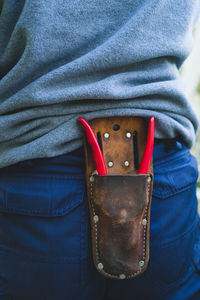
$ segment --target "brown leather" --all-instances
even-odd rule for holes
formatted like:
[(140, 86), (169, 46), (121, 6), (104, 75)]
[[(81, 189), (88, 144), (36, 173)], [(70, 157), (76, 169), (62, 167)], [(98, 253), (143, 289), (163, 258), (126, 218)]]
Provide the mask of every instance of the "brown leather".
[[(147, 175), (137, 175), (137, 169), (143, 155), (147, 134), (148, 120), (143, 118), (121, 117), (114, 117), (112, 118), (106, 118), (96, 119), (90, 122), (90, 124), (97, 137), (101, 140), (101, 146), (103, 154), (107, 167), (108, 175), (102, 176), (95, 174), (95, 168), (90, 147), (89, 147), (85, 139), (86, 163), (86, 179), (89, 204), (92, 238), (93, 259), (96, 267), (99, 272), (109, 278), (118, 279), (132, 278), (142, 273), (146, 269), (149, 258), (149, 237), (150, 215), (151, 198), (153, 182), (153, 171), (152, 162)], [(108, 168), (108, 162), (113, 162), (113, 166)], [(129, 161), (129, 166), (125, 166), (124, 161)], [(109, 134), (109, 138), (104, 137), (105, 132)], [(127, 137), (126, 133), (131, 133), (131, 138)], [(137, 159), (138, 155), (138, 161), (136, 165), (134, 158)], [(134, 151), (139, 153), (134, 156)], [(137, 133), (137, 139), (133, 136)]]
[[(148, 120), (144, 118), (134, 117), (112, 117), (108, 118), (103, 118), (95, 119), (89, 122), (90, 125), (95, 133), (96, 136), (100, 137), (104, 159), (107, 166), (109, 161), (113, 161), (113, 167), (111, 168), (107, 167), (107, 171), (109, 175), (114, 174), (118, 175), (121, 174), (136, 174), (137, 170), (135, 169), (134, 160), (134, 133), (137, 133), (137, 145), (139, 164), (140, 164), (143, 155), (144, 149), (146, 143), (148, 127)], [(94, 163), (92, 157), (92, 153), (90, 147), (85, 143), (86, 151), (86, 159), (87, 175), (91, 174), (95, 169)], [(125, 167), (124, 162), (128, 160), (130, 164), (130, 167)], [(149, 173), (153, 174), (152, 162), (149, 169)], [(130, 139), (126, 137), (126, 133), (130, 132), (132, 135)], [(110, 135), (108, 139), (104, 138), (104, 133), (108, 133)], [(117, 125), (121, 127), (116, 131), (112, 128)]]

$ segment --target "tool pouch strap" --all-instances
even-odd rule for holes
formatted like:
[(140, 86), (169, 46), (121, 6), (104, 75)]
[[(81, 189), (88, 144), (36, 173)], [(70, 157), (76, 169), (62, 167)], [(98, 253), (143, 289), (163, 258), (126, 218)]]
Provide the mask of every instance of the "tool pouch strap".
[[(132, 278), (144, 272), (147, 266), (149, 258), (149, 238), (150, 212), (153, 178), (152, 161), (147, 175), (137, 174), (137, 170), (144, 151), (147, 134), (148, 121), (143, 118), (119, 117), (110, 118), (96, 119), (89, 123), (98, 138), (100, 143), (106, 165), (112, 160), (113, 166), (107, 167), (108, 175), (101, 175), (95, 174), (95, 168), (90, 148), (85, 139), (86, 165), (86, 179), (89, 205), (93, 255), (93, 259), (95, 266), (100, 273), (105, 276), (112, 279), (127, 279)], [(137, 132), (137, 140), (133, 137)], [(128, 161), (129, 164), (123, 164)], [(139, 161), (135, 162), (136, 158)]]

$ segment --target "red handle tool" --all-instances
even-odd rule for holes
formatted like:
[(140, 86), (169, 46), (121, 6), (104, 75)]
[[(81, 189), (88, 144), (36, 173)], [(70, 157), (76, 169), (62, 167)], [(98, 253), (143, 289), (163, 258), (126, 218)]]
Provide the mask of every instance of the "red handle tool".
[[(78, 120), (84, 129), (86, 134), (87, 140), (92, 149), (93, 157), (96, 169), (99, 175), (107, 175), (107, 172), (105, 162), (99, 145), (96, 137), (91, 127), (85, 119), (79, 116)], [(144, 152), (139, 169), (138, 170), (137, 174), (147, 174), (150, 164), (153, 152), (154, 143), (155, 127), (155, 118), (151, 117), (149, 121), (148, 130), (147, 140)]]
[(78, 120), (80, 122), (84, 129), (86, 134), (87, 140), (92, 149), (93, 157), (96, 169), (99, 175), (107, 175), (107, 172), (106, 167), (102, 153), (96, 137), (91, 127), (86, 120), (81, 117), (79, 117)]
[(154, 143), (155, 129), (155, 118), (152, 116), (149, 121), (148, 129), (147, 140), (145, 147), (144, 153), (138, 170), (137, 174), (147, 174), (150, 164), (153, 152)]

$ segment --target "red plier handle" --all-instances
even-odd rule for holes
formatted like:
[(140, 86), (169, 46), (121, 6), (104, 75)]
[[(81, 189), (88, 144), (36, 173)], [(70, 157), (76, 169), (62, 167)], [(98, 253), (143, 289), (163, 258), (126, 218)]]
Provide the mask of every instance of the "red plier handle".
[(81, 117), (79, 117), (78, 120), (83, 127), (85, 131), (87, 139), (88, 142), (91, 147), (94, 161), (97, 173), (100, 175), (107, 175), (107, 172), (105, 162), (99, 145), (96, 137), (91, 127), (86, 120)]
[[(78, 120), (83, 127), (85, 131), (87, 139), (88, 142), (91, 147), (93, 155), (93, 157), (96, 169), (99, 175), (107, 175), (107, 172), (105, 162), (99, 145), (96, 137), (91, 127), (85, 119), (79, 116)], [(148, 132), (147, 140), (144, 152), (139, 169), (138, 170), (137, 174), (147, 174), (150, 164), (153, 152), (154, 143), (155, 127), (155, 118), (151, 117), (149, 121)]]
[(155, 127), (155, 118), (152, 116), (149, 121), (148, 129), (147, 140), (145, 147), (144, 153), (138, 170), (137, 174), (147, 174), (150, 164), (152, 157), (154, 145)]

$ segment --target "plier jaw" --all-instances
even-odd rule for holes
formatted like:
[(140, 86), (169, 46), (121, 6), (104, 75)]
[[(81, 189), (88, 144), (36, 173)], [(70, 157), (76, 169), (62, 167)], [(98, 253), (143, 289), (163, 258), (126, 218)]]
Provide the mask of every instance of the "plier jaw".
[[(103, 156), (102, 152), (97, 139), (91, 127), (87, 121), (83, 118), (79, 116), (78, 120), (84, 129), (85, 131), (87, 140), (91, 148), (93, 156), (94, 162), (98, 175), (107, 175), (107, 171), (105, 162)], [(146, 145), (144, 151), (144, 152), (137, 174), (147, 174), (148, 172), (152, 157), (154, 144), (155, 128), (155, 118), (152, 116), (149, 121), (147, 139)]]

